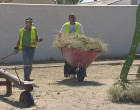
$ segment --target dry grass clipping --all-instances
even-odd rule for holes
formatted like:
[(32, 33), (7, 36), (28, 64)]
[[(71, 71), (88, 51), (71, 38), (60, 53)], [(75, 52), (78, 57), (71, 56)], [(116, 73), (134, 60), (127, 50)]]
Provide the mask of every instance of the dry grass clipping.
[(140, 103), (140, 85), (131, 85), (127, 83), (124, 83), (120, 82), (116, 84), (109, 89), (109, 94), (111, 98), (111, 99), (113, 102), (124, 103), (131, 103), (129, 102), (136, 103)]
[(91, 50), (103, 52), (107, 51), (107, 45), (102, 42), (100, 42), (102, 41), (96, 38), (92, 38), (82, 34), (72, 33), (74, 34), (63, 34), (65, 33), (61, 34), (61, 36), (56, 36), (56, 38), (53, 44), (54, 47), (58, 47), (59, 48), (63, 47), (74, 48), (84, 50)]

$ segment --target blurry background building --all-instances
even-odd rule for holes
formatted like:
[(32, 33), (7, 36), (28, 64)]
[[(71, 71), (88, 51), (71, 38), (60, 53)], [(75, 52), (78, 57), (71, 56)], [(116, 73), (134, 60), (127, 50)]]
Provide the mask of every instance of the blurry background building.
[(34, 4), (55, 4), (55, 0), (0, 0), (0, 3), (21, 3)]
[(11, 0), (0, 0), (0, 3), (11, 3), (13, 1)]
[(80, 5), (138, 5), (140, 2), (140, 0), (96, 0), (98, 1), (90, 0), (83, 0)]

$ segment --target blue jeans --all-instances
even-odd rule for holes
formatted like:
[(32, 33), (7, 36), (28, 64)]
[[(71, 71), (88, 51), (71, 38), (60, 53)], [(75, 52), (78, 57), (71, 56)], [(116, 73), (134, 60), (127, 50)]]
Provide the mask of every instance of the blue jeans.
[(30, 78), (30, 76), (32, 69), (33, 59), (35, 51), (35, 48), (29, 47), (27, 48), (26, 48), (22, 50), (23, 56), (24, 72), (24, 78), (26, 79)]

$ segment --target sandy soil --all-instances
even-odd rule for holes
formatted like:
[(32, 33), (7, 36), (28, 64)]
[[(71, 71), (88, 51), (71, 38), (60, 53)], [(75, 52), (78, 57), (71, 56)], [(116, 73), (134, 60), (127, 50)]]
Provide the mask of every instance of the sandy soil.
[[(116, 60), (118, 61), (104, 61), (94, 62), (87, 70), (87, 76), (84, 81), (85, 82), (78, 82), (77, 79), (64, 78), (63, 75), (63, 63), (43, 64), (34, 64), (34, 67), (42, 67), (40, 68), (33, 68), (32, 74), (32, 78), (36, 79), (34, 81), (36, 85), (31, 93), (34, 98), (35, 104), (36, 105), (29, 108), (24, 108), (24, 106), (20, 103), (19, 102), (19, 97), (22, 91), (25, 91), (18, 88), (13, 85), (13, 90), (12, 95), (8, 97), (6, 96), (5, 95), (6, 90), (4, 86), (0, 86), (0, 110), (17, 110), (21, 109), (28, 110), (140, 110), (140, 105), (131, 103), (127, 104), (123, 104), (113, 103), (110, 99), (108, 94), (108, 90), (119, 77), (123, 64), (124, 61)], [(132, 67), (130, 71), (130, 72), (135, 73), (137, 72), (139, 60)], [(19, 74), (21, 79), (23, 79), (23, 69), (19, 69), (21, 70), (18, 70), (18, 74)], [(9, 73), (15, 74), (14, 70), (7, 69), (6, 71), (11, 72)], [(0, 66), (0, 68), (6, 68), (13, 67), (15, 66)], [(1, 77), (0, 81), (4, 80)]]

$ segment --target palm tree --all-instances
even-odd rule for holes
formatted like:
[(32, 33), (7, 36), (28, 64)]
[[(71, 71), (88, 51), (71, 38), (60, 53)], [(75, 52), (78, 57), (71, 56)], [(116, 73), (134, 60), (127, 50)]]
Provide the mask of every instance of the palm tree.
[(83, 1), (84, 0), (56, 0), (57, 2), (57, 4), (76, 4)]

